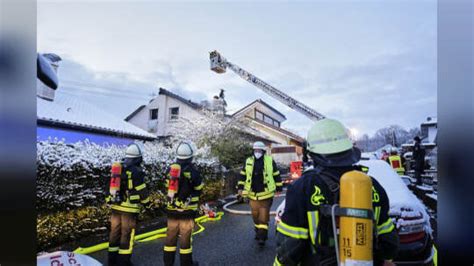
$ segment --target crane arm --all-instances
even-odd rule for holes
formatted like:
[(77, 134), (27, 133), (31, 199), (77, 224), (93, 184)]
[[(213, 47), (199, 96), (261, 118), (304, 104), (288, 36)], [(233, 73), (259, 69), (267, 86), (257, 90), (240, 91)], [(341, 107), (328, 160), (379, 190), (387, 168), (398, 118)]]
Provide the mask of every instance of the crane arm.
[(306, 105), (298, 101), (285, 93), (270, 85), (254, 75), (238, 66), (228, 61), (223, 57), (216, 51), (210, 52), (211, 66), (211, 70), (212, 70), (218, 73), (225, 73), (226, 68), (229, 68), (242, 78), (253, 85), (259, 88), (274, 98), (278, 100), (284, 104), (306, 116), (312, 120), (315, 121), (325, 118), (325, 116)]

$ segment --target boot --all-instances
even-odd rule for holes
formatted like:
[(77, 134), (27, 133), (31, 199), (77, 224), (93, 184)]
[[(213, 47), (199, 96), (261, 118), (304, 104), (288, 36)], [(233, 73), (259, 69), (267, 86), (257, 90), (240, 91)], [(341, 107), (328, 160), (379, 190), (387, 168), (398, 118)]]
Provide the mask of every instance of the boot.
[(193, 266), (192, 253), (188, 253), (190, 254), (180, 254), (180, 258), (181, 266)]
[(174, 265), (175, 257), (175, 252), (164, 251), (163, 259), (164, 263), (165, 266), (172, 266)]
[(111, 266), (116, 266), (118, 262), (117, 263), (118, 257), (118, 252), (108, 252), (108, 265)]
[(131, 254), (118, 254), (118, 256), (117, 265), (122, 266), (132, 266), (131, 259)]

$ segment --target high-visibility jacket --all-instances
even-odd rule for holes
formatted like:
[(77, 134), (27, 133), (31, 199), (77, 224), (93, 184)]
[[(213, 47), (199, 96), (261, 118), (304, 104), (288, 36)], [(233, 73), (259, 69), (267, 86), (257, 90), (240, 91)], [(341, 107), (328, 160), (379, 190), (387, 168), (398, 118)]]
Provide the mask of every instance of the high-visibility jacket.
[(271, 156), (267, 155), (263, 155), (263, 184), (264, 186), (263, 191), (253, 191), (252, 186), (254, 171), (255, 157), (253, 156), (247, 158), (246, 163), (244, 167), (240, 173), (242, 177), (238, 183), (239, 189), (243, 189), (242, 195), (249, 198), (253, 200), (261, 200), (271, 198), (274, 196), (275, 191), (281, 191), (283, 185), (281, 181), (280, 173), (276, 165)]
[[(145, 204), (150, 201), (149, 194), (146, 184), (144, 180), (144, 175), (143, 171), (141, 167), (137, 165), (129, 165), (131, 166), (124, 165), (124, 175), (122, 175), (122, 178), (126, 178), (126, 187), (122, 193), (123, 199), (121, 203), (116, 204), (112, 204), (111, 208), (114, 210), (130, 213), (140, 213), (140, 204)], [(106, 197), (106, 202), (110, 202), (110, 195)]]
[(402, 161), (400, 156), (398, 155), (392, 155), (388, 157), (389, 163), (394, 170), (399, 174), (404, 174), (405, 170), (402, 164)]

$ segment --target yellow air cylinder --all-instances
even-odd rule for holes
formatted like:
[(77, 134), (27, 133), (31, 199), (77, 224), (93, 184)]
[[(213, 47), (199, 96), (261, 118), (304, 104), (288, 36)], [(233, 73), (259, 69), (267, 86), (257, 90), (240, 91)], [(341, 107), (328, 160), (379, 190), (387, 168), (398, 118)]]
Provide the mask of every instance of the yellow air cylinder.
[(372, 240), (373, 236), (373, 221), (371, 217), (372, 209), (372, 183), (369, 176), (359, 171), (350, 171), (343, 175), (340, 180), (340, 206), (344, 214), (340, 216), (339, 252), (340, 260), (340, 265), (345, 266), (366, 266), (373, 265), (373, 261), (372, 248), (373, 244)]

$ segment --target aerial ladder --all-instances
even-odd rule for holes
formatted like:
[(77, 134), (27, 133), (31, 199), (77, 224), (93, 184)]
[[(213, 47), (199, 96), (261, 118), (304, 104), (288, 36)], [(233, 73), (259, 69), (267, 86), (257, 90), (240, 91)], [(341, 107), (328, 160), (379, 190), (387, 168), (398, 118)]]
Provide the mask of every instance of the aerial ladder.
[[(229, 68), (246, 81), (259, 88), (269, 95), (298, 112), (304, 115), (313, 121), (317, 121), (325, 118), (325, 116), (283, 92), (274, 87), (247, 71), (225, 59), (220, 53), (215, 50), (210, 53), (210, 67), (212, 71), (220, 74), (225, 73), (227, 68)], [(306, 146), (303, 143), (303, 161), (295, 161), (290, 163), (291, 182), (302, 174), (303, 164), (307, 162)]]
[[(336, 254), (338, 265), (373, 265), (372, 250), (372, 220), (371, 216), (372, 210), (371, 190), (372, 184), (370, 177), (361, 172), (356, 171), (352, 171), (345, 174), (341, 177), (340, 206), (332, 205), (332, 214), (334, 239), (336, 239)], [(210, 53), (210, 68), (217, 73), (222, 74), (229, 68), (242, 78), (294, 110), (306, 116), (313, 121), (317, 121), (325, 118), (325, 116), (265, 82), (249, 72), (234, 64), (228, 61), (215, 50)], [(336, 229), (336, 218), (335, 209), (338, 208), (347, 211), (355, 210), (360, 211), (363, 215), (354, 215), (350, 214), (340, 215), (340, 239), (344, 239), (344, 243), (338, 243), (338, 237)], [(290, 168), (297, 164), (301, 165), (301, 162), (291, 162)], [(360, 226), (367, 229), (360, 233)], [(293, 177), (293, 171), (290, 169), (291, 174)]]
[(253, 85), (259, 88), (269, 95), (298, 112), (304, 115), (310, 119), (316, 121), (325, 118), (325, 116), (306, 105), (274, 87), (252, 74), (233, 63), (230, 62), (226, 59), (218, 52), (215, 50), (210, 53), (210, 66), (211, 70), (215, 72), (220, 74), (225, 73), (227, 68), (231, 69), (233, 71), (242, 78)]

